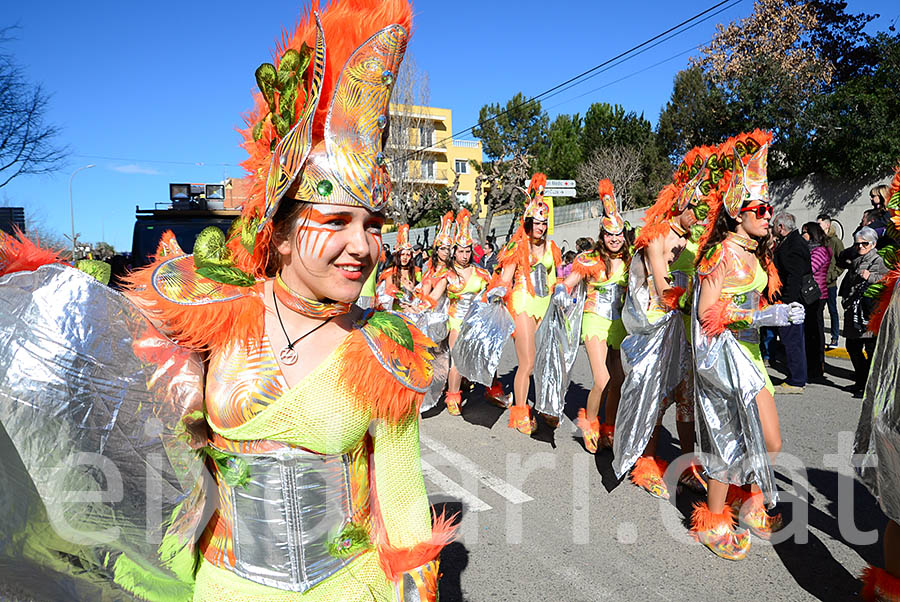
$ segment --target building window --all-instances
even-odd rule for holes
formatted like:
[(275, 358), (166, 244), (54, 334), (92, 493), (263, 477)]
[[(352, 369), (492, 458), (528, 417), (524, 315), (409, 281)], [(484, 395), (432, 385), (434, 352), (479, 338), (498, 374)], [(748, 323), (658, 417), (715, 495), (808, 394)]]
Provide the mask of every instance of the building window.
[(455, 172), (459, 174), (465, 174), (469, 173), (468, 161), (463, 159), (455, 159)]
[(464, 206), (470, 206), (470, 197), (471, 193), (467, 191), (458, 191), (456, 194), (457, 201)]
[(432, 127), (428, 126), (420, 126), (419, 129), (420, 146), (425, 147), (429, 147), (433, 145), (433, 135), (434, 131)]
[(431, 160), (427, 160), (421, 162), (422, 176), (423, 179), (434, 179), (435, 175), (435, 161)]

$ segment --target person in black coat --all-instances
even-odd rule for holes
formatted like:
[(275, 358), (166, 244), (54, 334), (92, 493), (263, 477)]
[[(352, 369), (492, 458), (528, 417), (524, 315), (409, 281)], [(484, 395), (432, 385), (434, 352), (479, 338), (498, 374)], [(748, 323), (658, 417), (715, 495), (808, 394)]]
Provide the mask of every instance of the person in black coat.
[[(782, 212), (773, 217), (772, 228), (777, 241), (774, 253), (774, 262), (782, 283), (779, 301), (785, 304), (795, 302), (802, 303), (801, 291), (804, 274), (812, 274), (810, 250), (807, 243), (802, 237), (796, 226), (796, 218), (791, 214)], [(776, 391), (782, 393), (801, 393), (807, 381), (807, 367), (803, 324), (793, 324), (778, 327), (778, 334), (785, 348), (787, 369), (787, 381), (776, 387)]]

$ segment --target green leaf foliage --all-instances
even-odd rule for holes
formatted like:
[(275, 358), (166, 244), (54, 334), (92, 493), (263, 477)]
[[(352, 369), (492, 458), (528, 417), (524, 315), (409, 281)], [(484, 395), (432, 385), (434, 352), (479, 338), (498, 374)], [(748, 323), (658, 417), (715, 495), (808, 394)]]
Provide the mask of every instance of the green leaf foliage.
[(201, 276), (210, 280), (224, 284), (245, 287), (249, 287), (254, 285), (256, 281), (252, 276), (235, 267), (227, 266), (219, 266), (209, 265), (195, 269), (196, 273)]
[(199, 268), (209, 266), (228, 266), (232, 264), (230, 252), (226, 244), (226, 236), (220, 229), (214, 226), (208, 226), (198, 235), (193, 248), (193, 256), (195, 267)]
[(410, 351), (414, 351), (414, 344), (413, 337), (405, 321), (400, 317), (395, 314), (387, 312), (376, 312), (368, 319), (368, 324), (376, 329), (398, 344)]

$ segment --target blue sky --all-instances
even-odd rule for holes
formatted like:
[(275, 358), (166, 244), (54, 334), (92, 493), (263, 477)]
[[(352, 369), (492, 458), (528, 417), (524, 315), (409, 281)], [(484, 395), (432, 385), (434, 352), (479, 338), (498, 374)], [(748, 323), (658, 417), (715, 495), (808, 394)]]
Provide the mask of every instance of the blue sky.
[[(135, 205), (147, 208), (168, 200), (168, 182), (214, 182), (244, 174), (238, 164), (244, 157), (235, 128), (241, 125), (240, 115), (251, 106), (254, 68), (269, 58), (283, 27), (292, 26), (308, 2), (300, 0), (267, 0), (252, 2), (182, 0), (51, 2), (6, 2), (0, 24), (20, 26), (8, 47), (30, 81), (42, 84), (51, 95), (48, 119), (62, 128), (61, 141), (72, 151), (66, 167), (52, 176), (22, 176), (0, 190), (0, 203), (23, 206), (47, 228), (60, 233), (70, 232), (68, 184), (72, 171), (93, 162), (97, 167), (80, 172), (74, 179), (75, 222), (82, 241), (108, 241), (120, 250), (130, 250)], [(715, 0), (696, 2), (519, 1), (515, 2), (421, 0), (415, 4), (414, 32), (410, 48), (421, 68), (429, 73), (432, 105), (453, 109), (454, 131), (474, 125), (482, 104), (505, 101), (519, 91), (531, 96), (588, 69), (714, 4)], [(592, 102), (618, 103), (654, 121), (670, 95), (673, 75), (686, 66), (694, 47), (709, 41), (717, 25), (750, 15), (753, 1), (745, 0), (684, 33), (543, 103), (549, 114), (584, 112)], [(849, 11), (882, 13), (870, 30), (883, 30), (900, 15), (896, 0), (849, 0)]]

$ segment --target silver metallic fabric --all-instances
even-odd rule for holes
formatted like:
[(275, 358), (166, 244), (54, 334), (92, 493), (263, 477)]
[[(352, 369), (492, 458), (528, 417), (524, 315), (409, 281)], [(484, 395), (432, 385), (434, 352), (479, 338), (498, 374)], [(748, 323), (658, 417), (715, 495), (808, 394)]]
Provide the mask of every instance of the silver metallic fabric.
[(418, 313), (408, 312), (402, 313), (411, 321), (430, 339), (437, 344), (445, 340), (449, 334), (448, 319), (448, 301), (445, 296), (434, 309), (426, 309)]
[(208, 475), (196, 450), (206, 444), (202, 396), (203, 370), (200, 358), (165, 340), (125, 297), (78, 270), (60, 265), (47, 265), (35, 271), (19, 272), (0, 278), (0, 458), (0, 581), (15, 585), (41, 600), (124, 600), (132, 598), (120, 585), (140, 586), (147, 574), (168, 589), (167, 600), (191, 600), (192, 576), (180, 581), (160, 557), (161, 543), (192, 561), (191, 545), (210, 516), (204, 513), (203, 477)]
[(534, 379), (536, 390), (535, 411), (562, 419), (566, 394), (580, 342), (582, 319), (585, 303), (585, 284), (580, 282), (565, 303), (561, 306), (556, 298), (551, 298), (550, 306), (535, 335), (536, 351), (534, 367)]
[(515, 327), (514, 321), (505, 306), (498, 302), (490, 302), (486, 303), (475, 300), (463, 320), (456, 343), (452, 351), (453, 362), (462, 376), (473, 382), (477, 382), (485, 386), (490, 386), (498, 368), (504, 347), (510, 340)]
[(446, 386), (448, 379), (451, 359), (448, 341), (444, 338), (432, 352), (434, 356), (432, 363), (433, 374), (431, 383), (425, 394), (422, 404), (420, 408), (420, 412), (425, 412), (435, 407), (440, 400)]
[(387, 282), (383, 279), (376, 287), (374, 299), (374, 307), (382, 308), (388, 310), (393, 309), (394, 300), (395, 300), (393, 296), (386, 293), (386, 288)]
[(476, 297), (480, 295), (480, 293), (470, 292), (458, 295), (458, 298), (455, 303), (454, 313), (453, 318), (464, 318)]
[(589, 312), (609, 320), (614, 321), (620, 319), (622, 314), (622, 308), (624, 303), (625, 287), (619, 284), (607, 284), (598, 288), (590, 287), (584, 302), (584, 312)]
[[(760, 306), (760, 296), (759, 292), (754, 290), (747, 293), (735, 296), (731, 301), (741, 309), (757, 310)], [(758, 328), (748, 328), (731, 332), (738, 341), (754, 344), (760, 344), (760, 334)]]
[(645, 312), (650, 300), (649, 282), (642, 249), (633, 258), (630, 266), (628, 288), (621, 317), (628, 333), (621, 346), (621, 354), (625, 376), (616, 417), (613, 447), (613, 467), (619, 479), (628, 472), (644, 451), (656, 426), (663, 400), (672, 396), (680, 382), (690, 375), (691, 356), (685, 333), (683, 315), (677, 311), (670, 312), (654, 323), (650, 323)]
[(544, 264), (540, 263), (532, 267), (530, 275), (536, 298), (537, 297), (545, 297), (550, 293), (548, 281), (547, 270)]
[(335, 573), (349, 563), (354, 557), (336, 558), (330, 554), (328, 543), (338, 540), (356, 511), (350, 489), (350, 458), (346, 455), (320, 455), (300, 449), (282, 449), (268, 454), (229, 454), (229, 462), (237, 461), (248, 473), (245, 483), (228, 489), (231, 497), (229, 506), (221, 509), (227, 516), (232, 527), (235, 563), (234, 572), (251, 581), (283, 590), (303, 592)]
[(853, 461), (860, 479), (878, 501), (885, 514), (893, 521), (900, 523), (900, 285), (895, 285), (891, 300), (878, 333), (855, 439)]
[(370, 296), (361, 296), (356, 300), (356, 305), (362, 309), (369, 309), (374, 308), (374, 297)]
[(697, 279), (692, 318), (692, 340), (695, 362), (695, 425), (699, 458), (709, 476), (719, 481), (739, 485), (754, 483), (760, 487), (767, 505), (772, 506), (777, 502), (777, 491), (766, 447), (755, 396), (765, 387), (765, 377), (729, 329), (712, 339), (705, 335), (698, 320), (699, 284)]

